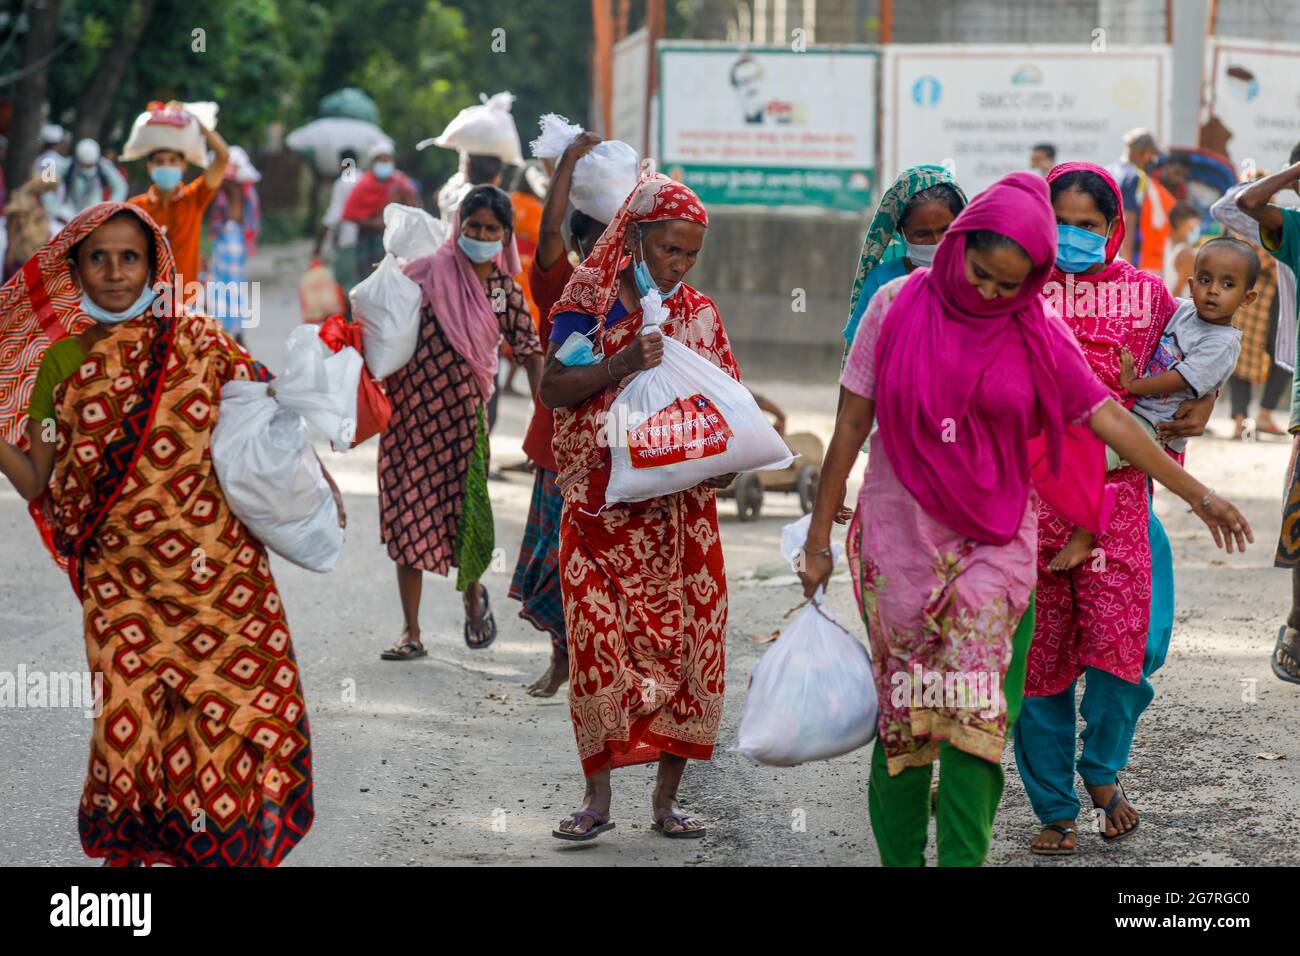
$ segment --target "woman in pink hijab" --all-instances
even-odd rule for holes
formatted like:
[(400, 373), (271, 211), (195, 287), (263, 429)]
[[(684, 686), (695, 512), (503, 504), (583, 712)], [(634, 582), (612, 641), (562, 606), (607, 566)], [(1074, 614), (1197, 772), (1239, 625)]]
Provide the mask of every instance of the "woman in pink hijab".
[(393, 411), (390, 424), (381, 436), (378, 465), (381, 538), (395, 564), (405, 626), (399, 641), (380, 655), (387, 660), (406, 660), (426, 655), (418, 621), (423, 572), (446, 574), (454, 564), (465, 607), (464, 639), (471, 648), (487, 648), (498, 633), (486, 590), (479, 579), (490, 563), (494, 546), (494, 525), (487, 488), (488, 443), (484, 408), (494, 389), (499, 341), (504, 336), (525, 368), (534, 394), (540, 381), (542, 350), (520, 285), (511, 277), (521, 271), (513, 235), (513, 211), (506, 192), (486, 184), (470, 191), (462, 201), (447, 242), (436, 253), (410, 262), (403, 271), (422, 287), (421, 324), (417, 348), (410, 362), (385, 380)]
[(1000, 759), (1007, 733), (1019, 713), (1035, 613), (1037, 495), (1087, 528), (1105, 528), (1114, 494), (1105, 484), (1104, 442), (1187, 501), (1229, 552), (1253, 539), (1244, 516), (1162, 453), (1096, 379), (1069, 330), (1039, 295), (1056, 259), (1056, 225), (1045, 181), (1029, 173), (1012, 173), (975, 198), (949, 227), (931, 266), (882, 286), (866, 313), (842, 376), (842, 405), (823, 467), (800, 574), (809, 598), (828, 583), (832, 568), (829, 531), (842, 512), (847, 477), (875, 419), (880, 419), (848, 541), (850, 566), (869, 637), (879, 700), (879, 733), (870, 763), (869, 812), (882, 862), (893, 867), (924, 864), (933, 762), (941, 763), (936, 843), (939, 865), (979, 865), (984, 860), (1003, 783)]

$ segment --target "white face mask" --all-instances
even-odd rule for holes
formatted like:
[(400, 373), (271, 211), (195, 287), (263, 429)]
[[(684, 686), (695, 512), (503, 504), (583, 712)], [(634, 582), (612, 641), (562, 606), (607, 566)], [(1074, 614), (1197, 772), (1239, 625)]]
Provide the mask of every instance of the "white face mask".
[(916, 266), (921, 267), (928, 267), (932, 265), (939, 244), (927, 245), (920, 245), (905, 241), (906, 258)]

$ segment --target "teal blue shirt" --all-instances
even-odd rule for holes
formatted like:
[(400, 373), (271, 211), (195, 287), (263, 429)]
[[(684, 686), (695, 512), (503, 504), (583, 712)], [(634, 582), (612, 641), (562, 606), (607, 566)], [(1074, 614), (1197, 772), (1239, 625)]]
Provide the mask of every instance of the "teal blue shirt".
[(866, 276), (858, 303), (842, 332), (847, 344), (852, 345), (858, 327), (872, 297), (879, 288), (896, 278), (907, 274), (904, 257), (881, 263)]

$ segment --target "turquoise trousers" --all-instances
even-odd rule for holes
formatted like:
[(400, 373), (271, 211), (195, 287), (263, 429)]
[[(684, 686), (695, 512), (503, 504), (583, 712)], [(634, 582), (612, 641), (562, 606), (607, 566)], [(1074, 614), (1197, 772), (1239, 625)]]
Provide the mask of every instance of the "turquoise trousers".
[(1172, 631), (1174, 612), (1174, 588), (1172, 554), (1168, 537), (1152, 509), (1149, 519), (1149, 538), (1152, 560), (1152, 589), (1150, 623), (1140, 682), (1132, 684), (1098, 668), (1085, 667), (1084, 690), (1077, 712), (1083, 717), (1082, 752), (1079, 756), (1076, 729), (1076, 682), (1055, 696), (1025, 698), (1013, 732), (1014, 748), (1019, 772), (1033, 808), (1042, 823), (1078, 817), (1081, 807), (1075, 784), (1075, 768), (1087, 786), (1115, 784), (1117, 773), (1127, 765), (1138, 719), (1156, 694), (1149, 678), (1164, 663)]

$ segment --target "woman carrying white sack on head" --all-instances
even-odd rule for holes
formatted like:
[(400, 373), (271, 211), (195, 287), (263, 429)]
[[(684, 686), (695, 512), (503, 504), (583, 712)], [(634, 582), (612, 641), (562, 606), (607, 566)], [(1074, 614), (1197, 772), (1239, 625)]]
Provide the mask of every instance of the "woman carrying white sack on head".
[(504, 91), (489, 97), (480, 93), (480, 103), (462, 109), (439, 136), (426, 139), (416, 144), (416, 150), (422, 150), (432, 145), (458, 151), (460, 159), (458, 171), (440, 188), (437, 199), (441, 217), (450, 223), (468, 191), (478, 185), (500, 186), (502, 169), (507, 165), (524, 165), (519, 136), (511, 111), (515, 97), (512, 93)]
[[(551, 176), (541, 219), (537, 249), (528, 268), (528, 281), (538, 312), (540, 341), (549, 342), (552, 325), (549, 314), (575, 271), (570, 252), (578, 263), (590, 252), (638, 180), (639, 156), (629, 145), (615, 141), (606, 141), (552, 113), (540, 118), (541, 135), (531, 145), (533, 157), (542, 160)], [(536, 467), (532, 499), (509, 596), (520, 603), (520, 616), (551, 637), (551, 659), (545, 672), (527, 688), (531, 697), (553, 697), (568, 680), (569, 662), (560, 580), (559, 543), (563, 499), (557, 484), (559, 468), (552, 447), (554, 420), (553, 411), (537, 400), (522, 449)]]

